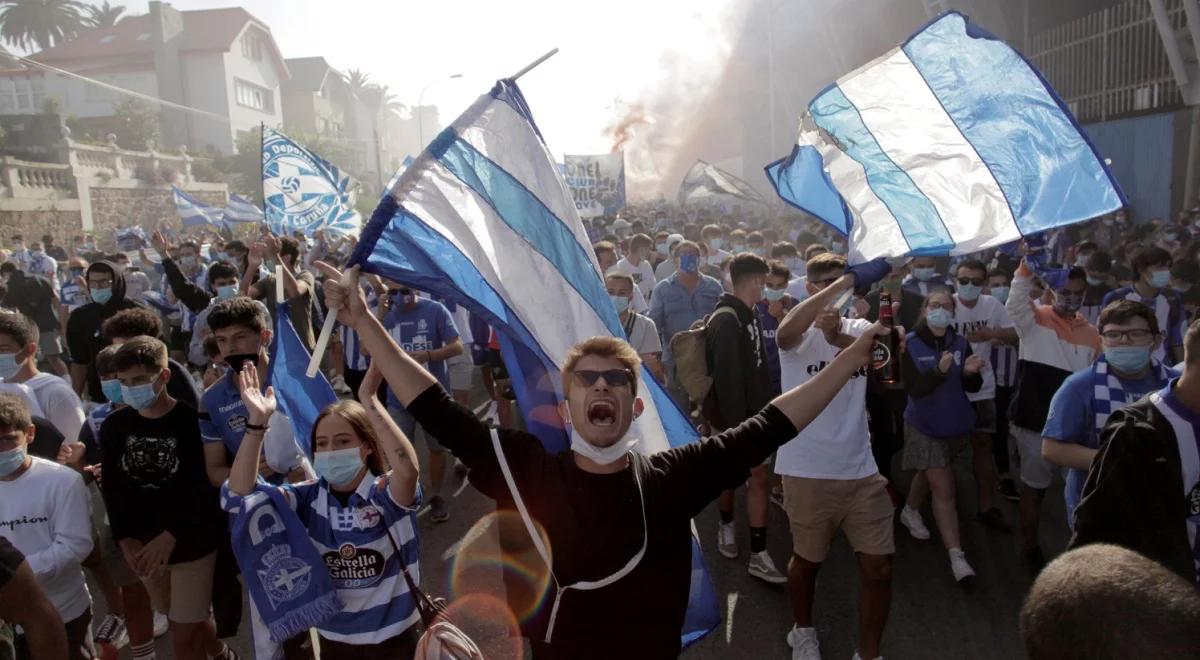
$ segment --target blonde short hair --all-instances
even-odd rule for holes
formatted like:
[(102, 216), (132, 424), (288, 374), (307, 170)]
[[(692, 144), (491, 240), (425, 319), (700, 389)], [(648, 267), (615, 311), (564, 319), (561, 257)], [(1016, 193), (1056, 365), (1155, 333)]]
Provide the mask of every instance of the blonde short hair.
[(633, 374), (631, 393), (636, 395), (637, 391), (638, 377), (641, 367), (641, 359), (633, 347), (625, 340), (611, 336), (596, 336), (575, 345), (569, 352), (562, 368), (561, 374), (564, 393), (569, 393), (573, 374), (576, 365), (584, 356), (595, 356), (603, 358), (611, 358), (618, 361)]

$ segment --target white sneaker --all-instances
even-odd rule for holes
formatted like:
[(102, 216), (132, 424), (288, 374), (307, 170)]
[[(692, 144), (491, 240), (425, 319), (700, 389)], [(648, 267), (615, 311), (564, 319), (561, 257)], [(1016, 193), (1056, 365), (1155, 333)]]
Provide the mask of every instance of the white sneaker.
[(345, 395), (353, 393), (341, 375), (336, 375), (330, 380), (330, 384), (333, 390), (334, 389), (336, 393)]
[(778, 570), (768, 552), (764, 550), (758, 553), (752, 553), (750, 557), (748, 572), (753, 576), (773, 584), (782, 584), (787, 582), (787, 577)]
[(818, 637), (815, 628), (800, 628), (792, 627), (787, 636), (787, 642), (792, 651), (792, 660), (821, 660)]
[(153, 618), (153, 634), (155, 638), (159, 638), (167, 633), (169, 629), (169, 620), (165, 614), (155, 611)]
[(965, 579), (975, 576), (975, 572), (965, 558), (965, 554), (961, 548), (951, 548), (948, 552), (953, 573), (956, 581), (961, 582)]
[(905, 505), (902, 509), (900, 517), (900, 521), (909, 531), (912, 537), (919, 540), (927, 540), (931, 538), (930, 532), (923, 522), (920, 512)]
[(735, 529), (733, 523), (727, 524), (719, 521), (718, 530), (718, 551), (726, 558), (733, 559), (737, 557), (739, 553), (738, 546), (736, 540)]

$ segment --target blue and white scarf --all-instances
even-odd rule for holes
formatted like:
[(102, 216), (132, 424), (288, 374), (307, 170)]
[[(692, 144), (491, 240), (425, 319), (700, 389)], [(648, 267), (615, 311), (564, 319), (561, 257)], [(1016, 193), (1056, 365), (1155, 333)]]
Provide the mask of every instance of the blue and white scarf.
[(343, 607), (323, 561), (315, 549), (306, 529), (279, 489), (260, 482), (252, 493), (244, 498), (242, 507), (233, 514), (231, 530), (232, 547), (252, 601), (273, 642), (280, 643), (312, 627), (318, 627), (341, 611)]
[[(1095, 415), (1095, 423), (1093, 429), (1093, 440), (1098, 441), (1099, 436), (1112, 412), (1129, 404), (1128, 396), (1121, 384), (1120, 380), (1110, 370), (1105, 358), (1102, 353), (1093, 366), (1093, 411)], [(1156, 360), (1151, 360), (1151, 369), (1159, 386), (1167, 385), (1170, 377), (1165, 367)]]

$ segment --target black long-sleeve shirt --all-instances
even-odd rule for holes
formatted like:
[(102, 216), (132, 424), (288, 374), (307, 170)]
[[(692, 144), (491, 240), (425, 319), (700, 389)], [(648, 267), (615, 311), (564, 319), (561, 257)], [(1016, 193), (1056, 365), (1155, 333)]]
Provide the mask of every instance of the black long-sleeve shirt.
[(114, 537), (118, 541), (127, 538), (147, 542), (166, 530), (177, 540), (169, 561), (173, 564), (200, 559), (216, 549), (223, 526), (218, 493), (207, 479), (197, 411), (177, 401), (172, 410), (162, 417), (154, 419), (144, 417), (132, 408), (117, 409), (106, 418), (100, 430), (100, 444), (102, 448), (102, 474), (101, 487)]
[(715, 313), (709, 318), (706, 334), (706, 355), (713, 381), (710, 405), (704, 409), (714, 429), (721, 430), (734, 427), (760, 410), (771, 400), (773, 392), (761, 324), (756, 311), (731, 294), (721, 295), (716, 310), (726, 306), (736, 313)]
[[(593, 474), (578, 468), (571, 452), (550, 455), (532, 434), (506, 428), (496, 432), (527, 510), (545, 531), (553, 561), (553, 572), (559, 585), (599, 580), (618, 572), (646, 542), (646, 552), (634, 570), (614, 584), (592, 591), (567, 590), (562, 594), (547, 657), (580, 660), (621, 657), (668, 658), (677, 656), (688, 599), (691, 570), (691, 519), (724, 490), (735, 487), (747, 479), (751, 469), (796, 435), (796, 429), (782, 412), (770, 405), (737, 427), (697, 442), (646, 457), (634, 452), (629, 468), (613, 474)], [(501, 472), (488, 427), (436, 385), (419, 395), (407, 408), (424, 428), (468, 466), (471, 484), (503, 506), (512, 507), (512, 497)], [(550, 594), (541, 610), (525, 628), (531, 638), (543, 641), (556, 593)], [(648, 539), (643, 536), (643, 505)]]
[(211, 293), (196, 285), (183, 274), (174, 260), (168, 257), (163, 259), (162, 264), (167, 281), (176, 299), (180, 301), (193, 313), (199, 313), (208, 307), (213, 297)]

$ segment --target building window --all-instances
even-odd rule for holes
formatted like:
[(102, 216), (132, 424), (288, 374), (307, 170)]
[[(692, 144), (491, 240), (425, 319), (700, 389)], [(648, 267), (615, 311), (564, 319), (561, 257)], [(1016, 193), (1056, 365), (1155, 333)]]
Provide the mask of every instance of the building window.
[(255, 61), (261, 61), (263, 47), (261, 39), (255, 29), (248, 29), (244, 34), (241, 41), (242, 45), (242, 51), (244, 56)]
[(273, 94), (271, 90), (239, 79), (235, 79), (235, 94), (236, 102), (240, 105), (268, 113), (273, 112)]
[(12, 78), (0, 79), (0, 114), (13, 114), (32, 113), (38, 111), (44, 96), (42, 78)]

